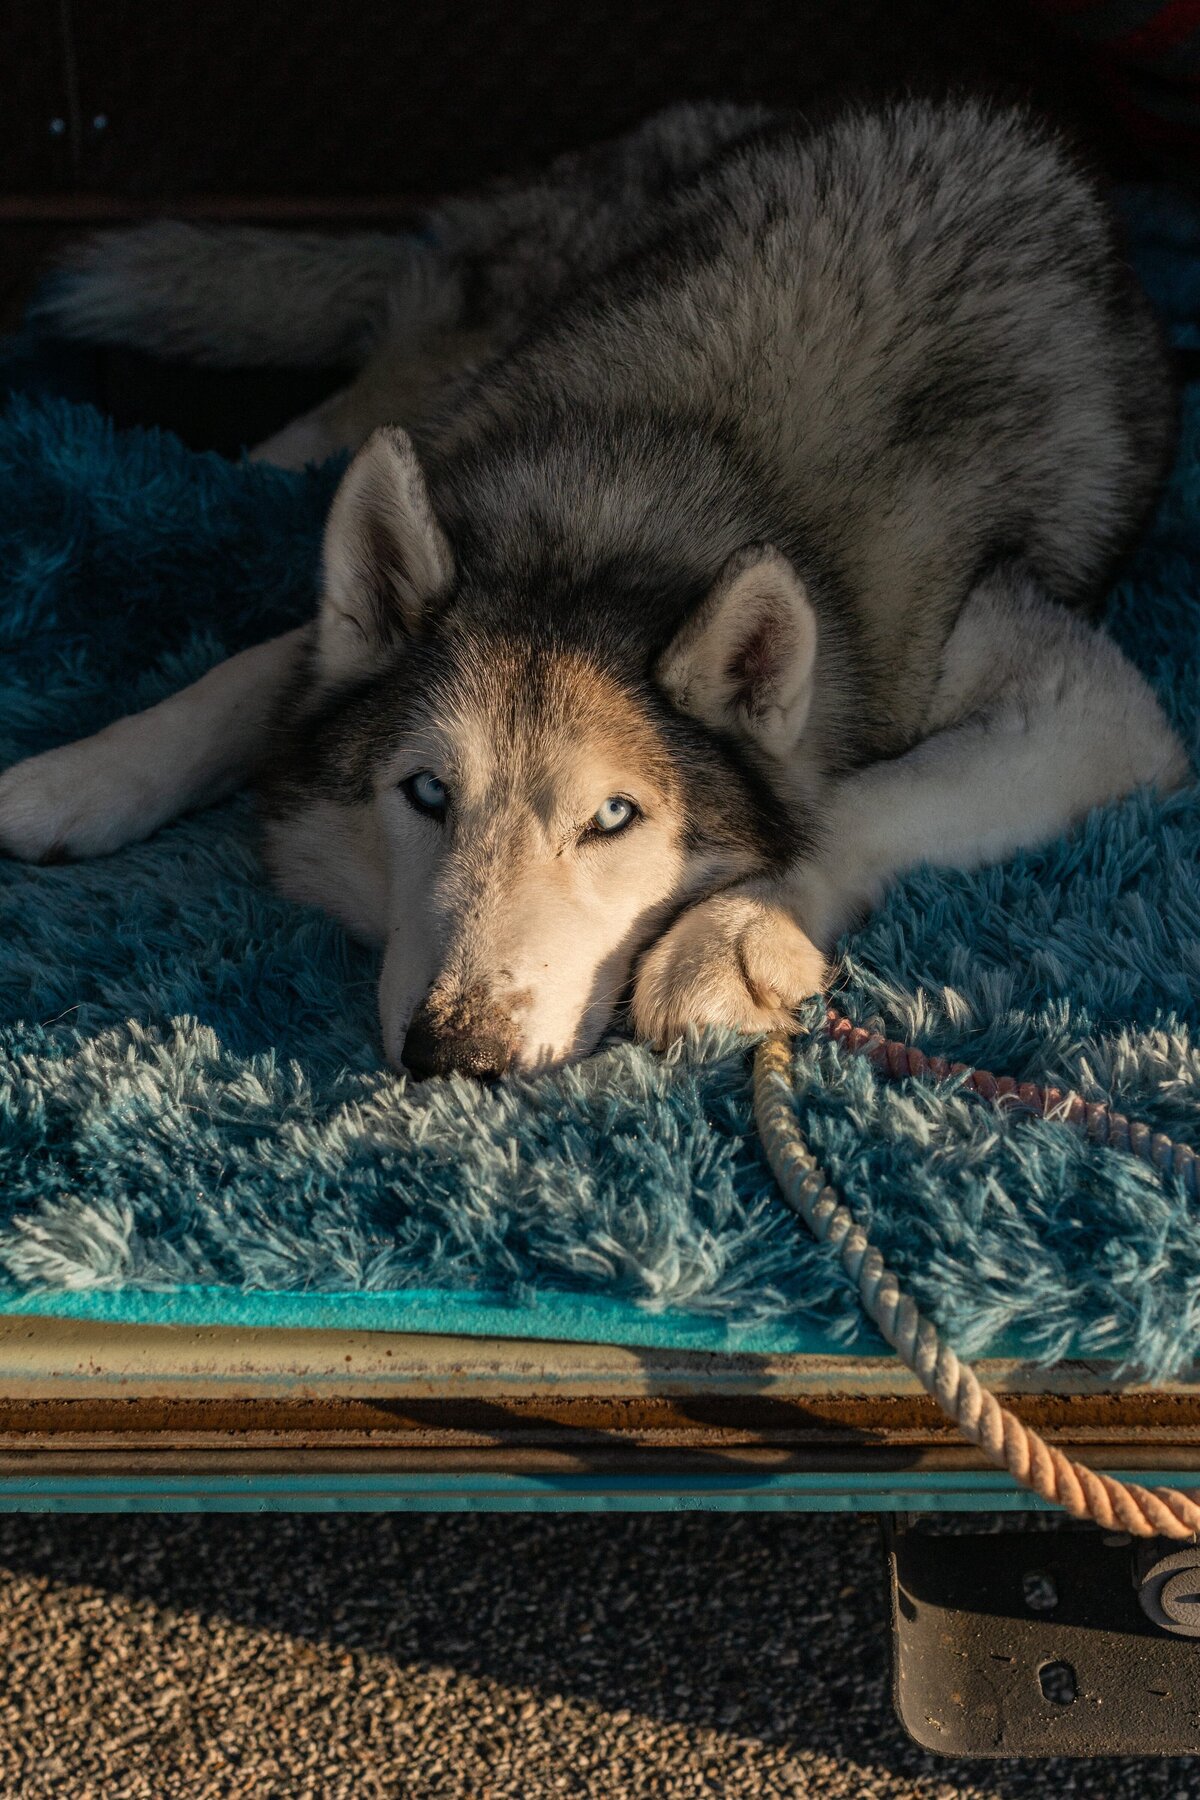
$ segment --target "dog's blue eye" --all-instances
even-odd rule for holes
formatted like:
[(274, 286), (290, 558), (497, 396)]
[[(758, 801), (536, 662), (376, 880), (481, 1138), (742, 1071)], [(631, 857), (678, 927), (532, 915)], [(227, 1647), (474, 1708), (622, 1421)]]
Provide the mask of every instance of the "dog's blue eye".
[(419, 771), (400, 784), (403, 791), (410, 802), (416, 809), (431, 816), (440, 817), (445, 814), (448, 803), (448, 795), (443, 782), (429, 771)]
[(618, 796), (612, 796), (605, 800), (589, 821), (589, 829), (594, 832), (610, 835), (619, 831), (629, 824), (638, 813), (632, 802)]

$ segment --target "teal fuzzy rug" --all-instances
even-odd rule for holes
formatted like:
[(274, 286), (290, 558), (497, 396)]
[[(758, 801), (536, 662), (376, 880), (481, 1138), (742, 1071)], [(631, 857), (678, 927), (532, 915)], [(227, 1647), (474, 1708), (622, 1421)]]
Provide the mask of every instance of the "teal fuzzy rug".
[[(323, 919), (275, 899), (256, 865), (250, 808), (242, 801), (181, 823), (147, 844), (93, 864), (32, 870), (0, 862), (0, 1266), (4, 1308), (108, 1317), (457, 1329), (677, 1344), (879, 1352), (847, 1282), (779, 1203), (753, 1134), (745, 1045), (705, 1041), (663, 1058), (621, 1042), (561, 1075), (483, 1089), (459, 1080), (411, 1085), (379, 1065), (372, 959)], [(88, 407), (24, 395), (0, 417), (0, 763), (82, 733), (191, 681), (220, 656), (299, 621), (311, 607), (318, 537), (334, 475), (294, 476), (193, 454), (161, 434), (117, 435)], [(974, 877), (918, 872), (845, 947), (838, 1003), (858, 1020), (1003, 1073), (1077, 1086), (1170, 1133), (1200, 1144), (1200, 791), (1158, 803), (1141, 796), (1096, 815), (1073, 837)], [(1031, 1357), (1106, 1356), (1159, 1378), (1185, 1365), (1200, 1345), (1200, 1217), (1171, 1182), (1054, 1124), (999, 1113), (948, 1090), (884, 1082), (816, 1037), (797, 1053), (816, 1083), (802, 1110), (810, 1139), (894, 1268), (963, 1352), (1019, 1347)], [(1110, 623), (1200, 753), (1200, 389), (1188, 397), (1177, 469), (1155, 525), (1111, 601)], [(1200, 317), (1200, 217), (1182, 203), (1141, 195), (1134, 207), (1141, 267), (1179, 342), (1196, 342)]]

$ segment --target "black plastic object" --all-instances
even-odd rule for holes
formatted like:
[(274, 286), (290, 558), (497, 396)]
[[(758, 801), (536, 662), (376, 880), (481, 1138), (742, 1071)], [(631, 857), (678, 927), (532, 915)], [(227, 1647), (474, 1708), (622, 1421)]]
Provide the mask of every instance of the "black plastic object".
[[(918, 1744), (957, 1757), (1173, 1755), (1200, 1752), (1200, 1642), (1154, 1624), (1144, 1611), (1138, 1595), (1157, 1553), (1091, 1530), (1027, 1531), (941, 1535), (914, 1529), (888, 1532), (892, 1613), (893, 1699), (901, 1723)], [(1179, 1554), (1180, 1545), (1158, 1545), (1161, 1554)]]

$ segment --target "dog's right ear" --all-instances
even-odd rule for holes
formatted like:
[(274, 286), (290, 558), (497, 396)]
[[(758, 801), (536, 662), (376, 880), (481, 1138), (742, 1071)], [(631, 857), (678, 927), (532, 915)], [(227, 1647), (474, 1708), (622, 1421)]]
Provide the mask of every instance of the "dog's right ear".
[(433, 512), (423, 472), (410, 439), (400, 427), (384, 427), (375, 431), (352, 461), (336, 493), (325, 532), (323, 552), (323, 590), (318, 625), (317, 658), (321, 676), (335, 683), (350, 679), (370, 666), (376, 652), (416, 630), (427, 604), (448, 588), (454, 576), (453, 554)]

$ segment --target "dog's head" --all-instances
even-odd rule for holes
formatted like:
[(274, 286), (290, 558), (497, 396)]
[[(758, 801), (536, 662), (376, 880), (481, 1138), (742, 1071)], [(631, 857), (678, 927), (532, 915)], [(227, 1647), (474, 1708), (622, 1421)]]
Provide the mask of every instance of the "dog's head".
[(589, 1052), (609, 1024), (640, 953), (687, 902), (776, 861), (789, 840), (784, 804), (763, 770), (791, 753), (808, 716), (816, 627), (803, 585), (782, 555), (760, 547), (736, 554), (664, 649), (641, 659), (594, 629), (556, 629), (554, 618), (474, 571), (459, 572), (408, 438), (391, 428), (377, 433), (346, 472), (326, 529), (323, 599), (314, 636), (309, 700), (266, 785), (267, 857), (282, 888), (386, 943), (379, 1003), (387, 1056), (419, 1073), (544, 1067)]

